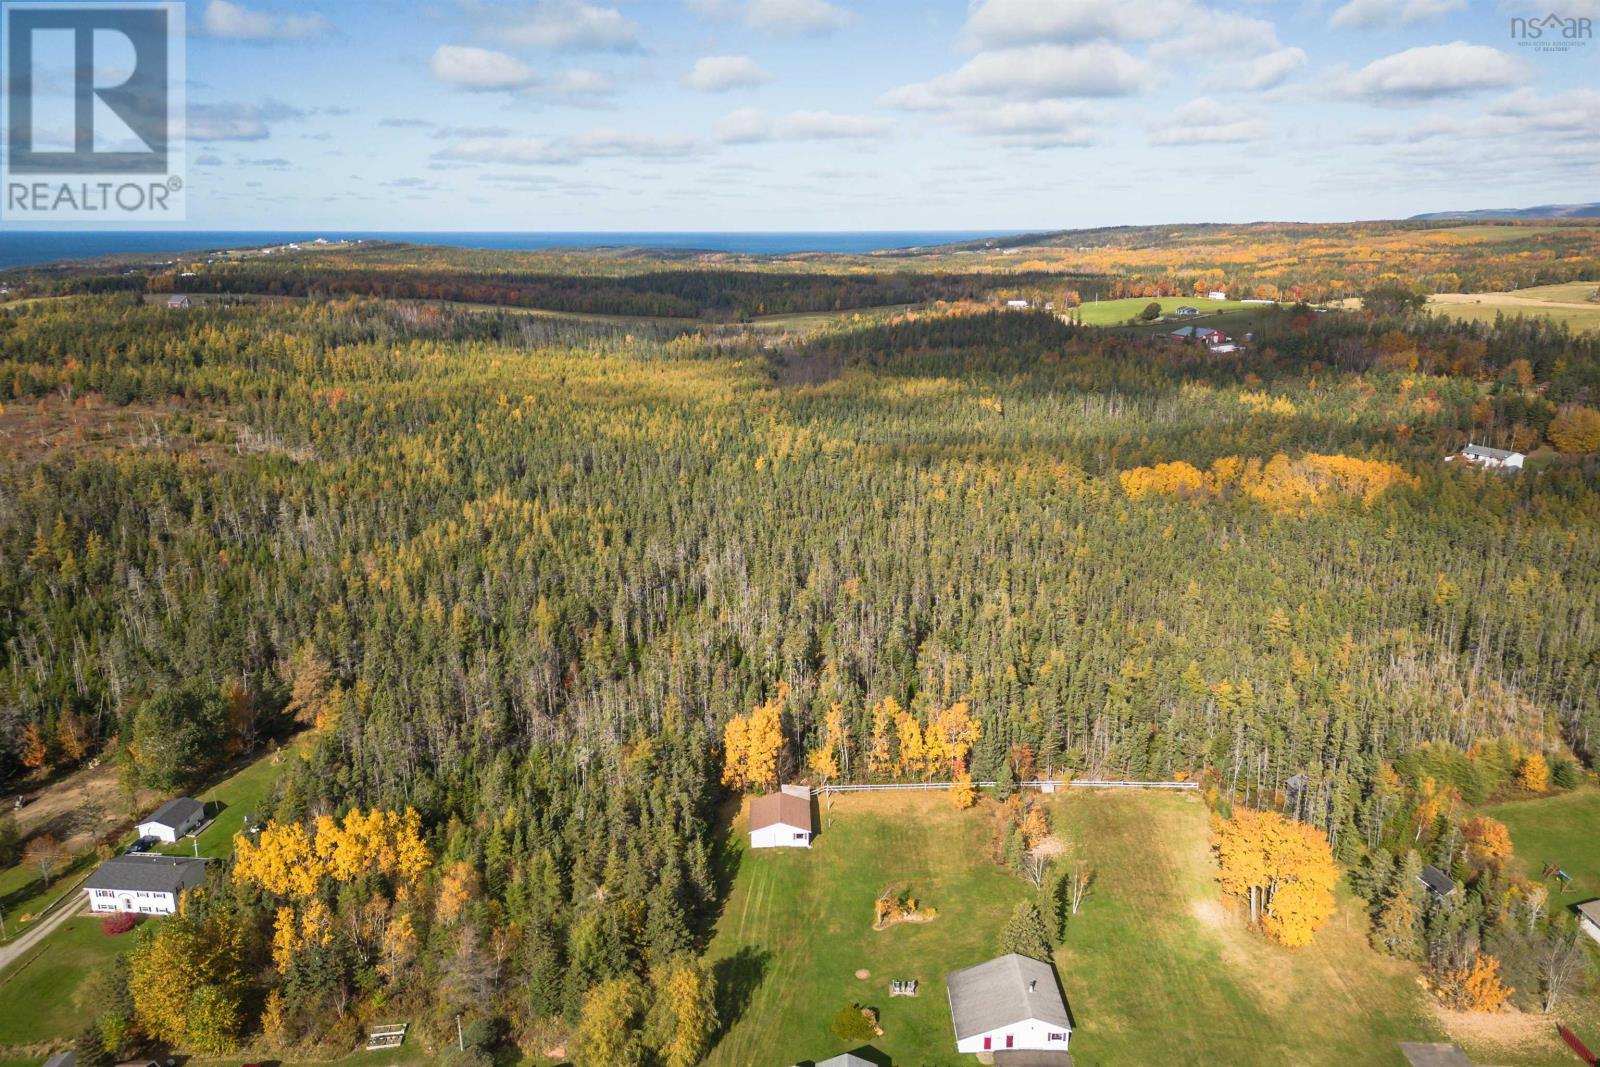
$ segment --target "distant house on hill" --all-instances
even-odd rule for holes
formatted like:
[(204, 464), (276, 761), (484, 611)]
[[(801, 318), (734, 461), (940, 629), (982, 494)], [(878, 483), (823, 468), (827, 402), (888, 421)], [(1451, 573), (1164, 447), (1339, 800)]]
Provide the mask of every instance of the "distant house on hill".
[(810, 789), (801, 785), (785, 785), (780, 792), (753, 799), (749, 807), (750, 848), (796, 847), (809, 849), (813, 834)]
[(185, 295), (177, 295), (169, 298), (166, 306), (170, 309), (187, 309), (191, 307), (191, 301), (189, 297)]
[[(1067, 1054), (1072, 1024), (1051, 964), (1013, 953), (949, 974), (946, 980), (958, 1054), (993, 1054), (997, 1065), (1008, 1052), (1034, 1052), (1029, 1062), (1047, 1063), (1057, 1058), (1064, 1067), (1071, 1062)], [(1042, 1058), (1038, 1053), (1057, 1053), (1059, 1057)]]
[(1193, 306), (1185, 305), (1177, 308), (1174, 314), (1180, 317), (1190, 317), (1200, 315), (1199, 309)]
[(1578, 914), (1578, 928), (1596, 941), (1600, 943), (1600, 900), (1593, 900), (1575, 906)]
[(1419, 881), (1435, 899), (1443, 901), (1456, 892), (1456, 884), (1450, 876), (1438, 868), (1432, 865), (1425, 865), (1419, 875)]
[(142, 914), (168, 915), (176, 913), (180, 894), (205, 882), (205, 859), (156, 855), (121, 855), (107, 861), (91, 875), (84, 885), (92, 912), (120, 912)]
[(1220, 331), (1211, 328), (1192, 326), (1184, 326), (1170, 332), (1169, 337), (1174, 340), (1182, 342), (1192, 340), (1198, 341), (1210, 345), (1222, 344), (1231, 340)]
[(141, 837), (152, 837), (164, 842), (173, 843), (199, 826), (204, 821), (204, 805), (188, 797), (178, 797), (167, 802), (151, 815), (137, 825), (137, 831)]
[(1226, 301), (1228, 298), (1228, 294), (1223, 291), (1212, 291), (1208, 293), (1208, 299), (1215, 301)]
[(1030, 306), (1029, 301), (1025, 299), (1016, 298), (1006, 300), (1006, 307), (1013, 309), (1026, 309)]
[[(1468, 444), (1458, 456), (1468, 463), (1490, 469), (1522, 469), (1526, 458), (1522, 453), (1472, 444)], [(1446, 457), (1448, 461), (1458, 457)]]

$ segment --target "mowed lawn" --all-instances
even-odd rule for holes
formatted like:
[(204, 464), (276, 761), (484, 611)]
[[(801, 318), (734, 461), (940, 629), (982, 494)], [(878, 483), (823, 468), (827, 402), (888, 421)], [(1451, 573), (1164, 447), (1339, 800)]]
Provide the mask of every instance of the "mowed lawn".
[[(1182, 794), (1074, 792), (1047, 799), (1057, 831), (1085, 849), (1099, 873), (1094, 890), (1056, 957), (1075, 1025), (1071, 1048), (1080, 1067), (1151, 1063), (1402, 1065), (1396, 1041), (1440, 1039), (1415, 982), (1415, 969), (1373, 953), (1364, 941), (1364, 919), (1348, 902), (1312, 948), (1296, 952), (1276, 948), (1245, 929), (1218, 894), (1209, 855), (1207, 813), (1197, 798)], [(1030, 896), (1032, 888), (991, 861), (992, 803), (958, 814), (942, 793), (841, 796), (834, 801), (833, 820), (810, 850), (745, 851), (742, 818), (733, 827), (741, 858), (733, 889), (710, 949), (732, 1022), (707, 1062), (724, 1067), (819, 1061), (849, 1048), (828, 1030), (835, 1011), (853, 1000), (879, 1008), (885, 1035), (871, 1044), (897, 1064), (927, 1067), (974, 1062), (954, 1052), (943, 974), (997, 954), (999, 932), (1016, 902)], [(889, 885), (906, 889), (940, 910), (932, 923), (872, 931), (872, 900)], [(923, 984), (916, 1000), (888, 997), (888, 982), (913, 977)]]
[(1235, 300), (1218, 301), (1200, 297), (1138, 297), (1085, 302), (1069, 313), (1079, 316), (1085, 325), (1104, 326), (1121, 326), (1136, 318), (1153, 302), (1160, 306), (1164, 316), (1172, 317), (1179, 307), (1188, 306), (1196, 308), (1201, 314), (1176, 321), (1168, 328), (1174, 329), (1181, 325), (1195, 323), (1206, 324), (1208, 318), (1219, 313), (1249, 309), (1260, 310), (1271, 305), (1248, 304)]
[(87, 977), (133, 947), (135, 932), (109, 936), (102, 930), (100, 918), (84, 916), (66, 920), (42, 945), (0, 975), (0, 1047), (26, 1046), (71, 1039), (94, 1017), (94, 1006), (80, 1003), (80, 991)]
[[(1509, 802), (1486, 807), (1484, 813), (1504, 823), (1510, 831), (1515, 852), (1529, 878), (1539, 879), (1546, 864), (1555, 864), (1574, 878), (1565, 895), (1566, 902), (1584, 901), (1600, 896), (1600, 815), (1600, 790), (1585, 789), (1549, 797)], [(1563, 894), (1552, 892), (1553, 902)]]
[[(264, 802), (278, 776), (283, 760), (293, 758), (298, 751), (298, 743), (292, 743), (275, 753), (262, 756), (197, 797), (205, 804), (209, 822), (198, 835), (199, 855), (210, 858), (223, 858), (231, 853), (234, 836), (241, 831), (248, 815), (261, 813)], [(186, 838), (172, 845), (162, 845), (159, 850), (170, 854), (189, 855), (194, 854), (195, 842)]]

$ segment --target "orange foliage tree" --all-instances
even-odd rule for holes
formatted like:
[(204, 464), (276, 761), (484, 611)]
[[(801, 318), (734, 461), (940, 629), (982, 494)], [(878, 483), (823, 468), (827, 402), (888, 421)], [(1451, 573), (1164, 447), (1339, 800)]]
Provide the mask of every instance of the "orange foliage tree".
[(724, 730), (724, 758), (723, 783), (733, 789), (743, 791), (755, 788), (767, 788), (777, 783), (778, 758), (784, 743), (781, 720), (781, 711), (791, 688), (780, 681), (772, 698), (753, 709), (748, 715), (731, 717)]
[(1340, 875), (1326, 840), (1314, 827), (1271, 813), (1241, 809), (1229, 820), (1217, 820), (1214, 825), (1214, 846), (1219, 862), (1219, 879), (1225, 892), (1249, 901), (1252, 923), (1259, 924), (1267, 936), (1289, 947), (1308, 945), (1335, 909), (1333, 890)]

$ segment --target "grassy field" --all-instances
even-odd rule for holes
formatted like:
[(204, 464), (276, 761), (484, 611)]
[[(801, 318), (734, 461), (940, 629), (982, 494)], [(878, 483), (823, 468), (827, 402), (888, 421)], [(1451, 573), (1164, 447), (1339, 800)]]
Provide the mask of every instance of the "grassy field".
[(1600, 820), (1600, 791), (1587, 789), (1545, 798), (1507, 802), (1485, 808), (1484, 813), (1506, 824), (1511, 834), (1515, 851), (1529, 877), (1537, 879), (1546, 865), (1554, 863), (1572, 875), (1573, 881), (1566, 896), (1570, 902), (1580, 902), (1600, 896)]
[(1080, 313), (1084, 324), (1098, 326), (1121, 326), (1138, 317), (1151, 302), (1159, 304), (1164, 315), (1170, 318), (1179, 306), (1194, 306), (1202, 314), (1175, 321), (1168, 329), (1196, 322), (1209, 325), (1211, 316), (1225, 312), (1264, 308), (1270, 305), (1247, 304), (1237, 300), (1215, 301), (1199, 297), (1170, 297), (1156, 298), (1140, 297), (1086, 302), (1074, 311)]
[(1575, 330), (1600, 330), (1600, 303), (1591, 299), (1600, 289), (1600, 283), (1588, 281), (1534, 287), (1505, 293), (1437, 294), (1429, 299), (1430, 310), (1459, 319), (1492, 322), (1498, 315), (1542, 317), (1565, 323)]
[[(1087, 850), (1099, 873), (1093, 896), (1073, 924), (1056, 962), (1077, 1026), (1071, 1045), (1081, 1067), (1137, 1063), (1400, 1065), (1396, 1041), (1439, 1039), (1409, 966), (1380, 957), (1365, 946), (1363, 918), (1347, 903), (1313, 948), (1291, 954), (1249, 933), (1222, 901), (1213, 881), (1205, 809), (1193, 796), (1073, 793), (1049, 800), (1056, 827)], [(834, 819), (810, 852), (741, 853), (736, 880), (710, 950), (732, 1022), (708, 1062), (723, 1067), (822, 1059), (847, 1049), (827, 1025), (840, 1006), (856, 1001), (879, 1008), (885, 1035), (873, 1045), (899, 1065), (970, 1063), (954, 1054), (943, 975), (996, 954), (999, 929), (1028, 886), (990, 861), (990, 805), (958, 814), (941, 794), (844, 796), (835, 800)], [(941, 912), (932, 923), (871, 931), (872, 899), (888, 885), (905, 888)], [(888, 998), (888, 982), (899, 977), (922, 982), (917, 999)]]
[(66, 920), (60, 928), (52, 932), (39, 952), (32, 952), (0, 976), (0, 1047), (34, 1045), (73, 1038), (93, 1015), (93, 1007), (80, 1004), (78, 994), (88, 977), (134, 944), (134, 934), (108, 935), (102, 931), (99, 918), (85, 916)]
[[(280, 765), (270, 753), (254, 761), (196, 798), (205, 803), (208, 818), (212, 820), (201, 832), (198, 839), (200, 856), (221, 859), (231, 853), (233, 836), (241, 830), (247, 815), (260, 812), (266, 797), (277, 777)], [(171, 854), (190, 855), (194, 854), (194, 842), (186, 839), (172, 845), (161, 846), (161, 851)], [(282, 758), (288, 758), (295, 748), (293, 744), (282, 750)]]

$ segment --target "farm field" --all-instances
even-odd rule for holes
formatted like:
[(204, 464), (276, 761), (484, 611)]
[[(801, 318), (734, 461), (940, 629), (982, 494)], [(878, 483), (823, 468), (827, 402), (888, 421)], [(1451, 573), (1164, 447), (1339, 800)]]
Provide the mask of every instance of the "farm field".
[[(1363, 916), (1347, 902), (1313, 947), (1295, 954), (1250, 934), (1221, 899), (1211, 871), (1206, 811), (1196, 798), (1166, 794), (1068, 794), (1049, 800), (1056, 829), (1088, 850), (1099, 880), (1055, 958), (1077, 1027), (1071, 1043), (1076, 1062), (1087, 1067), (1132, 1063), (1329, 1064), (1401, 1065), (1396, 1041), (1441, 1039), (1408, 965), (1376, 955), (1365, 945)], [(737, 877), (710, 950), (733, 1022), (707, 1062), (725, 1067), (826, 1058), (848, 1048), (828, 1030), (833, 1013), (853, 1000), (879, 1009), (885, 1034), (873, 1045), (899, 1065), (969, 1063), (954, 1053), (943, 974), (997, 954), (997, 934), (1013, 906), (1032, 890), (991, 860), (991, 803), (958, 814), (942, 794), (837, 797), (832, 822), (810, 852), (746, 853), (736, 822)], [(890, 886), (908, 891), (940, 911), (931, 923), (871, 931), (872, 900)], [(889, 999), (887, 984), (897, 978), (919, 979), (921, 996)]]
[(1600, 283), (1589, 281), (1535, 287), (1503, 293), (1441, 293), (1429, 297), (1429, 309), (1454, 318), (1492, 323), (1497, 315), (1541, 317), (1565, 323), (1574, 330), (1600, 329), (1600, 304), (1589, 299), (1600, 289)]
[[(298, 751), (298, 746), (292, 743), (277, 753), (264, 755), (195, 798), (205, 803), (207, 815), (211, 820), (198, 835), (199, 855), (210, 858), (223, 858), (231, 852), (233, 838), (242, 828), (247, 815), (260, 812), (286, 755)], [(185, 838), (173, 845), (161, 847), (160, 851), (181, 855), (194, 854), (194, 842)]]
[(100, 918), (85, 915), (67, 920), (38, 947), (0, 975), (0, 1048), (37, 1045), (70, 1039), (80, 1031), (94, 1012), (79, 1001), (79, 992), (90, 975), (133, 946), (136, 934), (107, 935), (101, 928)]
[(1555, 864), (1571, 874), (1574, 880), (1565, 896), (1568, 904), (1600, 897), (1600, 851), (1594, 843), (1600, 839), (1600, 790), (1586, 789), (1551, 797), (1507, 802), (1486, 807), (1484, 813), (1506, 824), (1511, 834), (1515, 851), (1529, 877), (1538, 879), (1546, 864)]
[(1191, 306), (1199, 309), (1200, 315), (1184, 318), (1180, 323), (1206, 322), (1211, 317), (1224, 312), (1266, 308), (1270, 305), (1249, 304), (1236, 300), (1215, 301), (1200, 297), (1138, 297), (1085, 302), (1076, 309), (1085, 325), (1102, 326), (1117, 326), (1128, 325), (1130, 320), (1135, 318), (1152, 302), (1160, 304), (1164, 316), (1171, 317), (1178, 307)]

